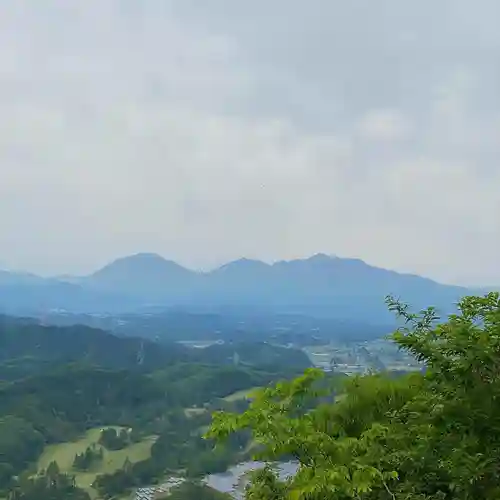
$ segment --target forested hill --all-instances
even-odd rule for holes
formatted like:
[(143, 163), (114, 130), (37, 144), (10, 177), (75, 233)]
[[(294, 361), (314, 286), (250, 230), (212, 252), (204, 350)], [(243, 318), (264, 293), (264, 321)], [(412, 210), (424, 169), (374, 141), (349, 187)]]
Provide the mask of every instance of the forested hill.
[(150, 370), (159, 369), (174, 362), (191, 360), (190, 351), (181, 345), (173, 342), (165, 346), (159, 346), (152, 342), (136, 338), (121, 338), (102, 330), (79, 325), (64, 327), (44, 326), (28, 320), (2, 317), (0, 323), (0, 377), (5, 377), (11, 368), (15, 374), (19, 365), (23, 365), (22, 370), (28, 370), (29, 366), (35, 367), (45, 363), (60, 363), (81, 362), (106, 368), (119, 369), (140, 368)]
[[(0, 499), (8, 491), (15, 500), (88, 500), (87, 491), (101, 498), (121, 495), (136, 486), (150, 484), (165, 477), (167, 471), (185, 470), (197, 477), (215, 471), (224, 471), (234, 461), (240, 460), (249, 442), (237, 440), (235, 447), (214, 452), (212, 445), (200, 437), (200, 429), (210, 422), (210, 409), (234, 404), (222, 398), (298, 374), (312, 364), (302, 351), (259, 343), (222, 344), (203, 349), (189, 348), (173, 342), (163, 344), (136, 338), (121, 338), (105, 331), (82, 326), (61, 327), (43, 326), (31, 320), (3, 317), (0, 323)], [(98, 435), (107, 427), (125, 432), (105, 453), (111, 453), (115, 446), (147, 448), (148, 452), (132, 464), (123, 463), (125, 455), (114, 469), (93, 467), (94, 487), (86, 479), (76, 487), (71, 477), (81, 470), (70, 461), (43, 468), (42, 455), (49, 445), (66, 445)], [(75, 461), (96, 460), (105, 452), (95, 440), (92, 446), (73, 453)]]
[(22, 374), (35, 373), (52, 364), (78, 363), (110, 369), (126, 369), (147, 372), (162, 369), (173, 364), (187, 362), (217, 364), (233, 364), (237, 354), (238, 362), (245, 366), (264, 367), (274, 366), (283, 368), (304, 369), (310, 366), (310, 361), (302, 351), (284, 348), (263, 343), (238, 343), (218, 345), (207, 349), (191, 349), (175, 342), (156, 343), (152, 341), (131, 337), (123, 338), (102, 330), (79, 325), (65, 327), (43, 326), (28, 319), (9, 318), (4, 316), (0, 322), (0, 379), (16, 379)]

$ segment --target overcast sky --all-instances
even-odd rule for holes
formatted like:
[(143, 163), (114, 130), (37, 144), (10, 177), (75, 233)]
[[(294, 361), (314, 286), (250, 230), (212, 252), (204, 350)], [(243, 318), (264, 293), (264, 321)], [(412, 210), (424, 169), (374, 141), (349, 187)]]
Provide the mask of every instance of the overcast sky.
[(0, 9), (0, 261), (3, 267), (43, 273), (86, 273), (116, 257), (141, 251), (156, 252), (191, 267), (204, 268), (244, 256), (270, 261), (305, 256), (319, 252), (359, 258), (379, 266), (423, 274), (446, 282), (500, 284), (500, 47), (499, 0), (309, 0), (58, 0), (2, 2)]

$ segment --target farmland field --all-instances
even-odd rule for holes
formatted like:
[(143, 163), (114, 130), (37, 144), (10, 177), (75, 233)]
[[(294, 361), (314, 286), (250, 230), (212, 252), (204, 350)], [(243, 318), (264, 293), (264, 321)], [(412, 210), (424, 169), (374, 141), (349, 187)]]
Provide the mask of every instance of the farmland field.
[(157, 437), (153, 436), (145, 439), (139, 443), (135, 443), (121, 450), (111, 451), (104, 449), (104, 457), (102, 462), (92, 470), (83, 472), (75, 471), (72, 467), (74, 459), (76, 454), (84, 452), (87, 448), (93, 444), (97, 444), (100, 436), (101, 428), (90, 429), (80, 440), (47, 446), (40, 458), (37, 465), (38, 470), (46, 469), (51, 462), (55, 460), (62, 472), (70, 473), (75, 476), (76, 484), (87, 491), (93, 499), (97, 497), (96, 491), (91, 486), (98, 474), (105, 474), (114, 472), (122, 467), (127, 457), (133, 463), (147, 459), (150, 455), (151, 447)]

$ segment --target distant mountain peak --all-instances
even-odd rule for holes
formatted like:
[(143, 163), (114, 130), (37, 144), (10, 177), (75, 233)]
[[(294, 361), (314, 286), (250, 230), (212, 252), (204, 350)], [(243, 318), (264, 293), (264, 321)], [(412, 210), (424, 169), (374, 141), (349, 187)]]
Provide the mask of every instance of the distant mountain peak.
[(154, 253), (139, 253), (134, 255), (117, 259), (85, 278), (85, 281), (95, 287), (114, 291), (127, 290), (129, 294), (142, 294), (156, 300), (170, 293), (174, 293), (197, 273), (189, 270), (174, 262)]
[(169, 262), (165, 258), (160, 255), (156, 253), (148, 252), (142, 252), (134, 254), (127, 256), (121, 257), (111, 262), (111, 264), (116, 263), (128, 261), (126, 262), (154, 263), (160, 263)]
[(305, 260), (312, 262), (330, 262), (336, 258), (331, 256), (324, 253), (318, 253), (313, 255), (307, 259)]
[(333, 255), (329, 255), (325, 253), (320, 252), (312, 255), (308, 257), (286, 260), (280, 260), (275, 262), (275, 265), (291, 264), (304, 263), (330, 263), (336, 260), (345, 260)]
[(323, 253), (319, 253), (304, 261), (314, 264), (328, 266), (334, 266), (337, 268), (354, 269), (363, 270), (361, 269), (372, 270), (378, 270), (378, 267), (367, 264), (364, 260), (357, 258), (342, 257), (331, 255), (327, 255)]
[(94, 275), (112, 269), (124, 269), (122, 268), (142, 270), (144, 271), (164, 269), (168, 267), (171, 268), (183, 269), (187, 270), (172, 260), (168, 260), (156, 253), (147, 253), (139, 253), (132, 255), (118, 258), (94, 273)]
[(221, 266), (219, 269), (237, 268), (244, 268), (248, 269), (253, 268), (265, 268), (269, 267), (269, 265), (259, 260), (244, 257), (239, 259), (229, 262)]
[(117, 259), (89, 276), (78, 278), (65, 277), (64, 281), (77, 283), (79, 287), (67, 288), (69, 284), (0, 272), (0, 298), (4, 304), (30, 304), (33, 309), (61, 308), (61, 304), (68, 304), (72, 309), (93, 311), (111, 309), (138, 310), (144, 307), (179, 307), (208, 310), (215, 308), (235, 307), (264, 309), (282, 312), (332, 314), (341, 317), (361, 314), (387, 316), (384, 298), (387, 294), (400, 296), (412, 306), (420, 308), (430, 304), (440, 307), (453, 303), (468, 291), (464, 288), (442, 285), (422, 277), (404, 274), (373, 266), (358, 258), (346, 258), (320, 253), (300, 259), (282, 261), (271, 264), (248, 258), (240, 258), (209, 272), (195, 272), (157, 254), (144, 252)]

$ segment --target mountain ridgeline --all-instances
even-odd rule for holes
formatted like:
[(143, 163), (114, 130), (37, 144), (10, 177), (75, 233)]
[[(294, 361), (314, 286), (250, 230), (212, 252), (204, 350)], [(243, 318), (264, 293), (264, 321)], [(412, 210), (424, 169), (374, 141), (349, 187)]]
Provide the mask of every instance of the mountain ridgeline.
[(238, 342), (213, 345), (204, 349), (196, 349), (184, 346), (178, 343), (163, 340), (161, 344), (146, 339), (134, 337), (122, 338), (105, 331), (81, 325), (76, 325), (64, 327), (39, 325), (35, 320), (0, 316), (0, 380), (14, 380), (24, 376), (36, 374), (59, 365), (72, 364), (76, 366), (97, 367), (108, 370), (125, 370), (144, 373), (165, 369), (171, 366), (190, 363), (199, 365), (214, 364), (218, 366), (227, 366), (234, 365), (235, 355), (239, 361), (239, 366), (246, 368), (267, 369), (284, 373), (303, 370), (311, 365), (309, 358), (300, 350), (284, 348), (263, 342)]
[(72, 313), (100, 313), (117, 314), (154, 311), (175, 308), (192, 312), (241, 311), (263, 314), (295, 314), (361, 321), (369, 318), (370, 322), (383, 323), (392, 318), (384, 305), (384, 298), (388, 293), (399, 297), (418, 308), (431, 302), (444, 311), (450, 311), (459, 298), (469, 293), (466, 288), (441, 284), (419, 276), (399, 273), (371, 266), (360, 260), (340, 258), (319, 254), (307, 259), (277, 262), (272, 264), (242, 258), (205, 273), (192, 271), (154, 254), (143, 253), (119, 259), (90, 275), (83, 277), (42, 278), (34, 275), (5, 272), (0, 272), (0, 311), (9, 314), (34, 315), (56, 309)]

